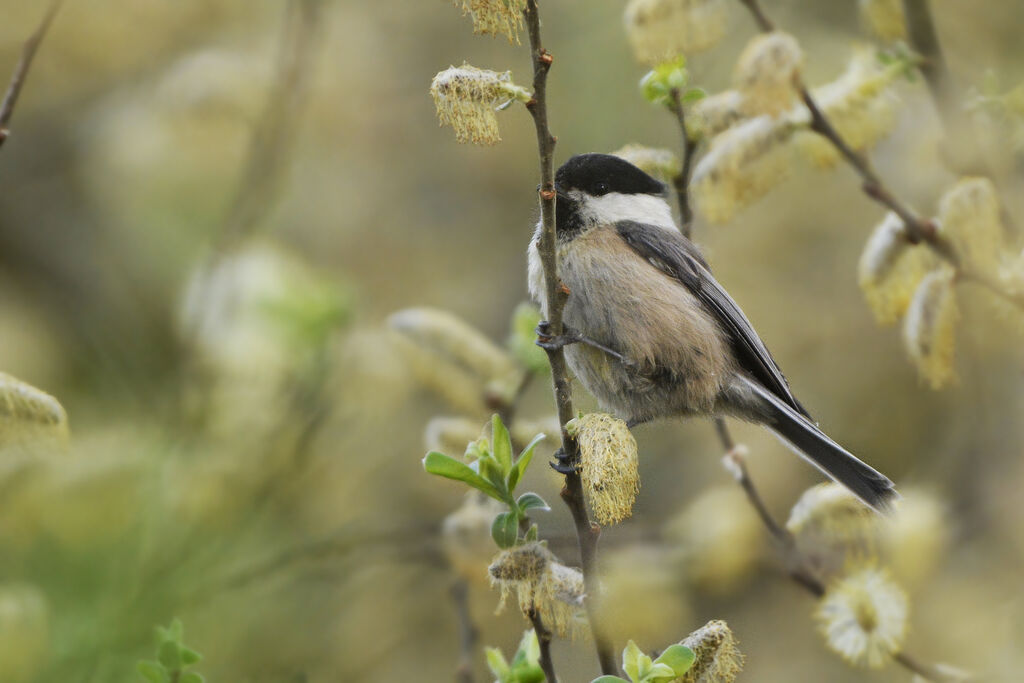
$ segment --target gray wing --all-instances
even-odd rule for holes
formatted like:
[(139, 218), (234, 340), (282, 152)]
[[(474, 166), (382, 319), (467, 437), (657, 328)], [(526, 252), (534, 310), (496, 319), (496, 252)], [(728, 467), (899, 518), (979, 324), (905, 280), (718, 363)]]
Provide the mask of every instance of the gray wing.
[(654, 267), (686, 286), (710, 311), (728, 334), (734, 354), (741, 368), (762, 385), (809, 420), (809, 414), (793, 395), (785, 378), (767, 349), (740, 308), (713, 277), (708, 265), (692, 243), (680, 233), (655, 226), (629, 221), (622, 221), (615, 224), (617, 232), (629, 246)]

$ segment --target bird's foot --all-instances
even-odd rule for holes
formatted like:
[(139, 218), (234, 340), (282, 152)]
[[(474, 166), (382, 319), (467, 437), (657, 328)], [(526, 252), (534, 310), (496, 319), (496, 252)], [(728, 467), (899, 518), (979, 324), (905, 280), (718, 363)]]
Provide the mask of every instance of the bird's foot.
[(581, 343), (601, 351), (622, 363), (627, 369), (636, 370), (639, 366), (626, 356), (611, 348), (581, 334), (566, 325), (563, 325), (563, 333), (559, 335), (552, 335), (549, 321), (543, 320), (538, 323), (535, 331), (539, 337), (535, 343), (541, 348), (551, 352), (556, 351), (570, 344)]
[(578, 464), (573, 462), (573, 458), (568, 455), (563, 448), (559, 447), (553, 455), (555, 462), (549, 463), (553, 470), (564, 475), (572, 474), (578, 471)]

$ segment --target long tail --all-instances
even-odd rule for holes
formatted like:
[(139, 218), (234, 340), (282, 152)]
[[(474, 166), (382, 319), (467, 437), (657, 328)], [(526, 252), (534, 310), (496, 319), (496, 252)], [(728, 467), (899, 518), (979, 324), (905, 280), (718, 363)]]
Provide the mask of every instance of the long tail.
[(899, 496), (892, 482), (885, 476), (844, 449), (832, 440), (815, 425), (765, 388), (754, 382), (745, 379), (745, 383), (759, 397), (759, 412), (765, 413), (764, 424), (774, 431), (798, 453), (830, 477), (847, 488), (867, 504), (884, 513)]

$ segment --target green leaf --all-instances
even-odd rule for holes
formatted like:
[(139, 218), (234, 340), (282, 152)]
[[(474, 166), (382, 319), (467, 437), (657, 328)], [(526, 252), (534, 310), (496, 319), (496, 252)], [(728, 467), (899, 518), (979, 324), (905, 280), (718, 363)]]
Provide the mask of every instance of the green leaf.
[[(672, 668), (665, 664), (659, 663), (651, 663), (643, 677), (644, 681), (652, 682), (664, 680), (669, 681), (677, 677)], [(648, 657), (648, 662), (650, 661)]]
[(629, 683), (627, 680), (617, 676), (611, 675), (604, 675), (594, 680), (590, 683)]
[(680, 644), (674, 644), (667, 648), (655, 661), (656, 664), (664, 664), (671, 668), (676, 677), (682, 676), (691, 668), (695, 660), (695, 653), (689, 648)]
[(532, 542), (537, 541), (539, 536), (537, 524), (532, 524), (528, 530), (525, 536), (525, 542)]
[(626, 647), (623, 651), (623, 669), (629, 678), (635, 683), (639, 683), (641, 679), (641, 659), (646, 657), (633, 640), (629, 640)]
[(471, 469), (469, 465), (454, 458), (432, 450), (422, 461), (425, 469), (429, 473), (457, 481), (461, 481), (502, 502), (506, 502), (506, 499), (496, 487)]
[(491, 534), (494, 541), (500, 548), (505, 549), (513, 547), (518, 539), (518, 516), (513, 512), (504, 512), (497, 515), (492, 524)]
[(546, 437), (544, 433), (536, 435), (523, 450), (516, 461), (515, 465), (519, 472), (519, 479), (521, 479), (532, 459), (536, 445)]
[(183, 622), (177, 618), (173, 618), (167, 629), (168, 639), (180, 644), (183, 640)]
[(190, 666), (199, 662), (202, 660), (202, 655), (196, 651), (184, 646), (183, 645), (180, 649), (181, 660), (185, 666)]
[(687, 84), (689, 77), (684, 56), (677, 59), (660, 64), (642, 78), (640, 85), (644, 98), (654, 104), (668, 105), (672, 103), (672, 91), (681, 92)]
[(518, 508), (524, 512), (533, 509), (539, 509), (545, 511), (550, 511), (550, 506), (538, 494), (531, 492), (527, 492), (520, 496), (517, 501)]
[(478, 460), (479, 474), (486, 478), (499, 492), (502, 496), (502, 500), (508, 500), (506, 480), (499, 464), (492, 457), (488, 456)]
[(509, 666), (502, 652), (497, 648), (489, 647), (485, 647), (485, 656), (487, 664), (492, 673), (500, 680), (505, 680), (510, 671)]
[(688, 104), (693, 103), (705, 98), (707, 96), (707, 92), (701, 88), (691, 88), (684, 93), (681, 100), (684, 104)]
[(498, 414), (492, 415), (492, 427), (493, 455), (496, 462), (501, 468), (503, 477), (507, 476), (512, 466), (512, 447), (511, 438), (507, 429)]
[(164, 668), (158, 662), (151, 660), (142, 660), (137, 663), (136, 668), (138, 673), (151, 683), (165, 683), (168, 679)]
[(172, 640), (165, 640), (160, 645), (158, 651), (158, 660), (165, 668), (173, 671), (181, 668), (182, 664), (180, 645), (176, 642)]
[(205, 678), (200, 674), (196, 672), (189, 672), (183, 674), (179, 679), (179, 683), (205, 683)]

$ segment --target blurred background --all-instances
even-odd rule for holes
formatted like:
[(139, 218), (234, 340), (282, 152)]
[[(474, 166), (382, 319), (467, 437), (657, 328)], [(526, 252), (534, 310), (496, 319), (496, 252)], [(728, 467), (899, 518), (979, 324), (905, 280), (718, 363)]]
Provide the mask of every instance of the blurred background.
[[(503, 142), (492, 149), (460, 145), (437, 122), (427, 88), (436, 71), (468, 61), (530, 83), (527, 49), (472, 34), (469, 20), (447, 2), (324, 0), (303, 5), (257, 0), (67, 0), (41, 48), (0, 153), (0, 370), (55, 396), (68, 412), (69, 441), (41, 448), (19, 439), (0, 440), (0, 681), (135, 681), (135, 661), (152, 655), (153, 627), (179, 616), (209, 681), (452, 680), (459, 653), (458, 618), (448, 592), (455, 576), (441, 549), (441, 521), (462, 503), (462, 488), (424, 474), (425, 430), (437, 416), (465, 417), (483, 427), (491, 411), (472, 378), (450, 375), (388, 324), (388, 315), (413, 306), (447, 309), (504, 347), (516, 305), (525, 300), (525, 250), (537, 216), (535, 137), (530, 117), (518, 106), (499, 115)], [(804, 165), (776, 190), (723, 226), (697, 220), (694, 231), (719, 279), (746, 311), (804, 403), (832, 436), (931, 505), (931, 518), (902, 539), (913, 552), (893, 568), (912, 600), (907, 651), (1005, 680), (1018, 680), (1024, 660), (1023, 315), (993, 304), (986, 292), (962, 286), (955, 385), (936, 393), (919, 380), (894, 328), (879, 328), (857, 287), (857, 260), (882, 211), (861, 194), (850, 170), (816, 171)], [(910, 681), (901, 667), (855, 671), (826, 650), (811, 618), (815, 602), (786, 578), (776, 554), (727, 473), (710, 423), (690, 420), (638, 427), (642, 488), (633, 518), (604, 532), (601, 544), (615, 639), (661, 649), (713, 618), (728, 620), (748, 658), (743, 680)], [(630, 142), (675, 149), (679, 136), (670, 115), (640, 98), (619, 2), (564, 0), (543, 6), (545, 41), (557, 59), (548, 84), (557, 164), (577, 152), (614, 150)], [(935, 4), (936, 23), (952, 69), (965, 88), (994, 73), (1007, 89), (1024, 77), (1023, 2), (951, 0)], [(898, 127), (872, 154), (879, 171), (902, 196), (926, 213), (955, 178), (937, 156), (940, 128), (923, 85), (904, 83)], [(854, 0), (765, 0), (766, 10), (804, 45), (808, 83), (824, 83), (840, 74), (855, 42), (867, 40)], [(819, 476), (762, 430), (736, 424), (733, 433), (750, 448), (750, 472), (779, 519)], [(713, 92), (728, 87), (736, 54), (756, 31), (736, 2), (724, 43), (690, 61), (693, 82)], [(484, 556), (468, 600), (483, 643), (512, 651), (526, 623), (513, 609), (496, 618), (497, 593), (486, 585)], [(46, 3), (0, 0), (0, 77), (6, 82)], [(564, 681), (587, 681), (598, 673), (589, 643), (556, 642), (554, 656)], [(560, 503), (534, 519), (566, 563), (577, 564), (569, 515)], [(550, 381), (542, 375), (528, 386), (516, 412), (528, 426), (551, 424)], [(1020, 157), (1003, 162), (1002, 197), (1014, 223), (1024, 220)], [(559, 478), (546, 469), (550, 446), (543, 446), (526, 483), (556, 502)], [(581, 409), (594, 403), (578, 388)]]

